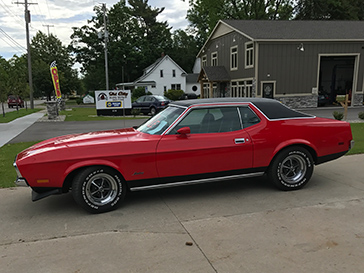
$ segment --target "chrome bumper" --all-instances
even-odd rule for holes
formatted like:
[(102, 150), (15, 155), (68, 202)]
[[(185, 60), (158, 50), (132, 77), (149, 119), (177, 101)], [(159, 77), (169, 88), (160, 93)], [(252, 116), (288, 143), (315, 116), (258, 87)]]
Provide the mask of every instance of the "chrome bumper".
[(28, 187), (27, 181), (23, 178), (22, 177), (22, 176), (16, 164), (16, 158), (13, 164), (13, 165), (15, 169), (17, 174), (17, 178), (15, 182), (15, 183), (17, 186)]
[(350, 141), (349, 150), (351, 150), (354, 146), (354, 142), (355, 144), (354, 140), (352, 140)]

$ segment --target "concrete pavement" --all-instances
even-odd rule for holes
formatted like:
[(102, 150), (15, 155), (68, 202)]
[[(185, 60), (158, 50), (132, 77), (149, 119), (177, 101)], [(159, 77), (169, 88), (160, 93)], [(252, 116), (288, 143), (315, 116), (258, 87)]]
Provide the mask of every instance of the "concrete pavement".
[(8, 123), (0, 123), (0, 147), (1, 147), (7, 143), (12, 139), (24, 131), (29, 127), (34, 124), (37, 120), (44, 116), (45, 112), (46, 111), (42, 111), (25, 116), (12, 121)]
[(108, 213), (96, 215), (88, 214), (76, 205), (70, 194), (54, 196), (32, 203), (30, 197), (30, 189), (24, 188), (0, 189), (0, 273), (26, 272), (30, 273), (55, 272), (206, 272), (249, 272), (291, 273), (324, 272), (363, 272), (364, 264), (364, 174), (362, 170), (364, 155), (354, 155), (341, 158), (316, 167), (310, 183), (302, 190), (286, 192), (276, 190), (265, 177), (141, 192), (131, 193), (120, 208)]

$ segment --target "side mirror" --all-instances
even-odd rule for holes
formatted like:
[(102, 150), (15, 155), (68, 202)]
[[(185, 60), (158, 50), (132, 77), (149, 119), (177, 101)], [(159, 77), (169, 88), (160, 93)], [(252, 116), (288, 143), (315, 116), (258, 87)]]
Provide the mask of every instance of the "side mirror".
[(183, 136), (187, 136), (186, 135), (191, 133), (191, 131), (189, 127), (184, 127), (180, 128), (178, 131), (177, 129), (177, 133)]

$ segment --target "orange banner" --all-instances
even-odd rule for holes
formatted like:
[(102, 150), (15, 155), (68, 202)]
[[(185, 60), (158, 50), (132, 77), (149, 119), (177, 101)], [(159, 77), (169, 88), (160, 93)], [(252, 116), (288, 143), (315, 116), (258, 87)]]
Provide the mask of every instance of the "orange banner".
[(53, 82), (56, 96), (57, 99), (61, 99), (61, 94), (59, 80), (57, 67), (56, 65), (56, 61), (53, 61), (50, 66), (50, 69)]

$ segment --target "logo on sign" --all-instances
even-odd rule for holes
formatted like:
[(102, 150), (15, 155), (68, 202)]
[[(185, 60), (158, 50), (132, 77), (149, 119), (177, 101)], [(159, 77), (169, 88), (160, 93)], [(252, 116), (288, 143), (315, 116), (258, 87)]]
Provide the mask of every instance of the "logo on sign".
[(120, 101), (110, 101), (106, 102), (106, 107), (109, 108), (121, 108), (122, 106), (122, 102)]

